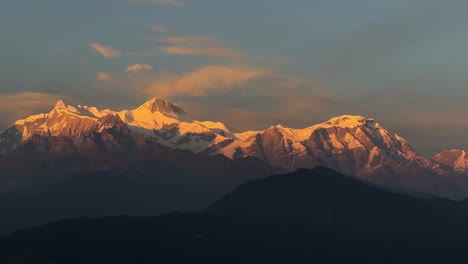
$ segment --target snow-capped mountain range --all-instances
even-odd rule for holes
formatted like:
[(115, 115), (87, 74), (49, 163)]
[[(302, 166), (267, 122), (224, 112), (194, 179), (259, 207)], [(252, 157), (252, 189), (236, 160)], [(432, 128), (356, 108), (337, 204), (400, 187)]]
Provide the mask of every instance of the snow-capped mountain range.
[[(458, 198), (464, 194), (468, 196), (468, 174), (465, 174), (468, 162), (464, 151), (455, 151), (443, 152), (432, 159), (427, 159), (416, 153), (405, 139), (386, 130), (372, 119), (360, 116), (345, 115), (333, 118), (323, 123), (300, 129), (287, 128), (280, 125), (274, 126), (262, 131), (249, 131), (241, 133), (233, 133), (222, 122), (200, 121), (194, 120), (182, 109), (164, 100), (153, 98), (135, 109), (118, 111), (81, 105), (71, 106), (59, 100), (49, 113), (35, 115), (16, 121), (14, 125), (0, 134), (0, 152), (6, 154), (28, 143), (34, 145), (48, 138), (47, 143), (39, 148), (49, 151), (65, 151), (59, 138), (68, 138), (67, 150), (112, 149), (112, 145), (119, 145), (121, 149), (137, 150), (155, 145), (173, 149), (193, 152), (202, 155), (222, 155), (230, 159), (253, 157), (264, 161), (276, 167), (292, 170), (303, 167), (308, 168), (321, 165), (364, 178), (372, 182), (389, 187), (404, 189), (416, 192), (428, 192), (448, 197)], [(60, 143), (53, 144), (51, 138)], [(121, 137), (122, 130), (126, 136)], [(101, 133), (106, 132), (105, 137)]]
[(118, 116), (129, 128), (138, 133), (152, 136), (159, 144), (172, 148), (200, 152), (212, 146), (231, 140), (235, 136), (220, 122), (201, 122), (190, 119), (182, 109), (163, 100), (153, 98), (137, 108), (130, 110), (115, 111), (108, 109), (99, 109), (95, 107), (83, 106), (70, 106), (60, 100), (50, 112), (35, 115), (16, 121), (14, 126), (1, 134), (0, 139), (0, 151), (5, 152), (14, 149), (16, 145), (27, 140), (33, 135), (61, 137), (74, 137), (89, 133), (96, 123), (98, 119), (110, 115)]

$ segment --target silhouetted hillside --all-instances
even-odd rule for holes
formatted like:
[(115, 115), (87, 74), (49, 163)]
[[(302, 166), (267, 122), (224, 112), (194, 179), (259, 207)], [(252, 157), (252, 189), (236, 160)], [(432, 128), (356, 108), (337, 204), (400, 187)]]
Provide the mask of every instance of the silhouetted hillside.
[(72, 155), (58, 155), (41, 152), (21, 152), (14, 155), (0, 156), (0, 207), (5, 212), (0, 223), (0, 236), (22, 229), (62, 219), (86, 216), (96, 217), (125, 214), (138, 216), (165, 214), (174, 210), (199, 211), (209, 206), (212, 202), (241, 184), (253, 179), (266, 176), (283, 171), (272, 167), (264, 162), (253, 158), (238, 160), (231, 160), (222, 156), (209, 157), (188, 152), (161, 149), (138, 153), (130, 153), (117, 151), (100, 155), (84, 156)]
[(443, 199), (422, 199), (390, 192), (323, 167), (318, 167), (312, 170), (301, 169), (295, 172), (253, 181), (243, 185), (217, 202), (204, 212), (191, 214), (174, 213), (159, 217), (132, 217), (124, 216), (95, 219), (85, 218), (61, 221), (16, 233), (7, 239), (3, 255), (12, 263), (182, 263), (291, 263), (302, 261), (310, 263), (461, 263), (468, 260), (466, 240), (468, 233), (468, 201), (456, 202)]

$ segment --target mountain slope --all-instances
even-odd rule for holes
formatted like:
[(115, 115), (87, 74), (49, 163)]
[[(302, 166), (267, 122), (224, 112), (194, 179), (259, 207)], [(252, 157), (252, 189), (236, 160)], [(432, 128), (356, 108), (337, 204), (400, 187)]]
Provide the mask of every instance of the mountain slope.
[(195, 260), (202, 263), (279, 263), (303, 261), (325, 263), (429, 263), (462, 263), (467, 261), (465, 239), (468, 232), (468, 213), (463, 203), (440, 199), (419, 199), (402, 194), (395, 194), (325, 168), (320, 167), (313, 170), (302, 170), (244, 184), (202, 213), (188, 214), (175, 213), (158, 217), (112, 217), (97, 219), (85, 218), (57, 222), (16, 233), (5, 240), (3, 257), (12, 261), (35, 261), (62, 263), (109, 263), (152, 263), (156, 262), (183, 263)]
[(435, 155), (433, 159), (436, 161), (446, 165), (457, 171), (464, 172), (468, 175), (468, 157), (467, 153), (463, 150), (451, 149), (453, 150), (445, 150), (439, 154)]
[(238, 140), (218, 151), (231, 158), (251, 156), (264, 160), (275, 166), (292, 170), (303, 167), (311, 168), (317, 165), (329, 167), (340, 171), (344, 173), (351, 174), (383, 186), (404, 189), (416, 192), (425, 192), (453, 198), (464, 198), (468, 192), (468, 178), (458, 177), (456, 172), (443, 166), (437, 162), (425, 158), (415, 152), (408, 142), (398, 135), (390, 133), (372, 119), (359, 116), (352, 116), (346, 115), (330, 119), (326, 122), (302, 129), (296, 129), (286, 128), (280, 125), (274, 126), (264, 131), (236, 134)]
[(291, 129), (278, 125), (255, 134), (250, 133), (250, 137), (244, 137), (243, 144), (248, 146), (236, 149), (239, 157), (239, 152), (244, 156), (254, 156), (267, 160), (273, 164), (292, 169), (326, 162), (329, 167), (340, 167), (344, 172), (360, 175), (370, 174), (381, 168), (385, 159), (406, 160), (416, 160), (424, 163), (428, 162), (414, 152), (410, 145), (402, 138), (395, 134), (391, 134), (371, 119), (359, 116), (340, 116), (323, 123), (302, 129)]

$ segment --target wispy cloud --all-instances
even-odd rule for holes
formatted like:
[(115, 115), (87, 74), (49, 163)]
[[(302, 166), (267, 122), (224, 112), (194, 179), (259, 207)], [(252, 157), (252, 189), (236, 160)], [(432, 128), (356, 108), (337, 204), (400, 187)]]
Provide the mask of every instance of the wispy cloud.
[[(157, 47), (153, 50), (139, 51), (121, 51), (110, 46), (106, 46), (98, 43), (94, 43), (90, 44), (90, 48), (94, 51), (107, 58), (116, 58), (124, 56), (153, 56), (162, 54), (180, 56), (204, 56), (231, 59), (237, 59), (242, 57), (241, 54), (230, 48), (225, 46), (223, 42), (215, 38), (204, 36), (170, 36), (166, 37), (149, 38), (149, 40), (160, 42), (167, 46), (162, 47)], [(151, 28), (156, 31), (162, 32), (166, 29), (160, 25), (150, 25)]]
[(123, 54), (122, 52), (109, 46), (105, 46), (98, 43), (94, 43), (90, 44), (90, 46), (92, 49), (100, 54), (105, 57), (112, 58), (114, 58), (122, 56)]
[(178, 0), (130, 0), (133, 2), (139, 4), (151, 5), (154, 4), (164, 5), (178, 8), (182, 8), (186, 6), (184, 3)]
[(46, 93), (34, 92), (18, 92), (20, 93), (0, 94), (0, 131), (7, 127), (13, 124), (16, 120), (24, 118), (30, 115), (48, 111), (52, 109), (55, 103), (56, 102), (61, 99), (69, 99), (59, 95)]
[(162, 52), (169, 55), (184, 56), (205, 56), (223, 58), (228, 58), (232, 59), (242, 57), (239, 53), (230, 48), (226, 47), (224, 43), (217, 39), (211, 37), (205, 36), (167, 36), (169, 37), (157, 38), (154, 40), (164, 43), (168, 45), (168, 46), (160, 48)]
[(160, 33), (164, 33), (168, 32), (168, 28), (166, 26), (159, 24), (151, 24), (147, 26), (149, 27), (147, 28), (149, 28), (155, 32)]
[(238, 53), (230, 49), (219, 47), (206, 47), (208, 48), (200, 47), (192, 47), (172, 46), (168, 46), (170, 47), (165, 47), (161, 49), (164, 53), (169, 55), (186, 56), (207, 56), (223, 58), (235, 58), (240, 57)]
[(250, 81), (265, 77), (270, 73), (270, 69), (266, 69), (243, 65), (221, 66), (214, 65), (210, 66), (207, 66), (186, 74), (180, 75), (173, 75), (171, 74), (164, 76), (142, 87), (144, 92), (153, 96), (168, 97), (177, 95), (198, 96), (204, 96), (210, 94), (222, 93), (243, 85)]
[(223, 42), (215, 38), (207, 36), (170, 36), (166, 37), (160, 38), (155, 39), (160, 42), (168, 43), (173, 44), (181, 44), (202, 45), (221, 45)]
[(152, 70), (153, 68), (153, 66), (152, 65), (144, 64), (134, 64), (132, 65), (128, 65), (125, 70), (127, 72), (137, 72), (147, 70)]
[(114, 79), (114, 75), (112, 73), (104, 72), (99, 72), (97, 75), (97, 79), (101, 81), (110, 81)]

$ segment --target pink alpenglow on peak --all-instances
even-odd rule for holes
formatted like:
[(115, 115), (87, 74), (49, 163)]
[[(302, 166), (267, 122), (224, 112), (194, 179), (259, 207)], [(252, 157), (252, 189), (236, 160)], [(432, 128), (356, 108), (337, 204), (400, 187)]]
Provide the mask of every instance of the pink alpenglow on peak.
[(453, 149), (451, 150), (445, 150), (438, 154), (434, 156), (434, 160), (441, 163), (446, 165), (454, 169), (455, 170), (463, 172), (467, 171), (468, 173), (468, 156), (466, 151), (457, 149)]

